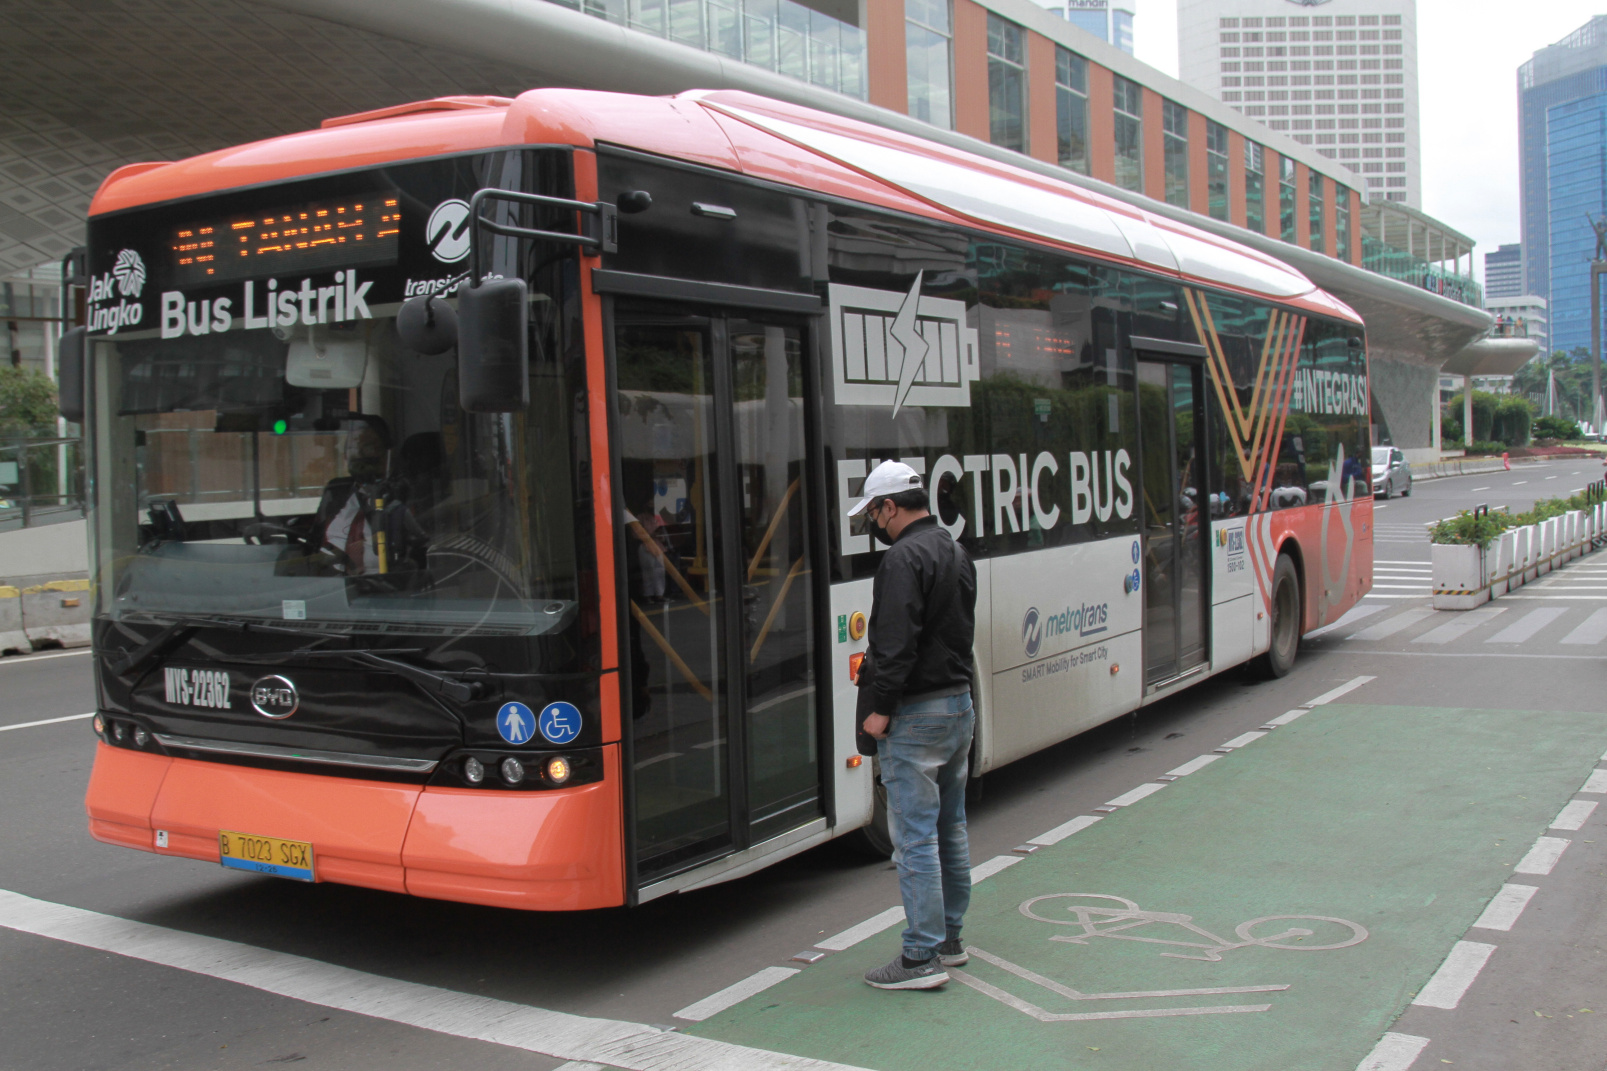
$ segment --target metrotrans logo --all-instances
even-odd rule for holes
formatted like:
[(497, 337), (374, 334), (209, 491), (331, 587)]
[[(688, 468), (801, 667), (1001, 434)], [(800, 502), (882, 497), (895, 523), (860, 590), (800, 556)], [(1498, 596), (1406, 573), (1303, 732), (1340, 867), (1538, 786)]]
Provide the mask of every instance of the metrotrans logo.
[(1069, 635), (1085, 638), (1107, 632), (1109, 603), (1081, 604), (1076, 607), (1067, 607), (1058, 613), (1045, 615), (1036, 607), (1030, 607), (1024, 616), (1022, 632), (1024, 650), (1028, 658), (1035, 658), (1041, 650), (1045, 639)]
[(891, 407), (895, 415), (902, 406), (970, 407), (970, 385), (979, 377), (977, 331), (966, 324), (966, 307), (964, 302), (921, 295), (922, 271), (906, 293), (834, 284), (829, 287), (835, 399), (838, 405)]

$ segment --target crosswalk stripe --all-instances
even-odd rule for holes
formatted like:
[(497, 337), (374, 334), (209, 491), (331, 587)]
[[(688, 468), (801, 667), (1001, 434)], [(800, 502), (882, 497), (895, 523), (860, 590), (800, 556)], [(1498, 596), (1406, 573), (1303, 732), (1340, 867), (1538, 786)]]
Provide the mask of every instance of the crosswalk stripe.
[(1545, 607), (1532, 610), (1511, 625), (1485, 640), (1486, 643), (1523, 643), (1567, 612), (1564, 608), (1554, 607)]
[(1587, 617), (1585, 621), (1570, 632), (1559, 642), (1564, 645), (1594, 645), (1607, 638), (1607, 608), (1596, 610)]
[(1504, 612), (1504, 608), (1487, 608), (1462, 613), (1451, 620), (1415, 638), (1413, 643), (1445, 644), (1460, 638)]
[(1410, 609), (1395, 615), (1377, 624), (1354, 633), (1348, 638), (1369, 641), (1388, 638), (1435, 614), (1433, 609)]

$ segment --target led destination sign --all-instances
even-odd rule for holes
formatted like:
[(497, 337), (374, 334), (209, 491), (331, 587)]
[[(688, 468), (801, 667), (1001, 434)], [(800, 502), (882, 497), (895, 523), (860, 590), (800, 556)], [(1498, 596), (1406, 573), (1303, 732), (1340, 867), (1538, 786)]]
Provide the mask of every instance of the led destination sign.
[(392, 264), (397, 260), (401, 215), (398, 197), (381, 194), (306, 203), (277, 209), (182, 223), (170, 231), (175, 283), (182, 287), (287, 273), (309, 273), (347, 267)]

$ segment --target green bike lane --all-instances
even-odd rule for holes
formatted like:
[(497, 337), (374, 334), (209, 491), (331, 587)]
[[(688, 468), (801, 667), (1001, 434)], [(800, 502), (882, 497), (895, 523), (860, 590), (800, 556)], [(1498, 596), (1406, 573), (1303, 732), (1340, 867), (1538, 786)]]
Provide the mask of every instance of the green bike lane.
[(976, 886), (964, 937), (974, 957), (941, 991), (885, 993), (865, 986), (860, 976), (897, 952), (897, 926), (831, 956), (687, 1030), (690, 1034), (883, 1071), (1016, 1068), (1237, 1071), (1349, 1071), (1357, 1066), (1426, 982), (1607, 750), (1607, 714), (1456, 709), (1333, 703), (1320, 707), (998, 873)]

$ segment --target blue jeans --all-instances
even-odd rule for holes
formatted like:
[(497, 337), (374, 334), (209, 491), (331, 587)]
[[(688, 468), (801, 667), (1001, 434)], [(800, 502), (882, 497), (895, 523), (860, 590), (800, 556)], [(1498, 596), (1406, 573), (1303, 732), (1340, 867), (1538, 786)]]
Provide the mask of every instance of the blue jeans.
[(964, 801), (975, 716), (969, 692), (958, 695), (902, 704), (891, 721), (888, 737), (877, 741), (881, 778), (887, 793), (889, 827), (908, 926), (902, 936), (904, 957), (922, 961), (932, 958), (943, 941), (959, 937), (971, 890), (969, 852)]

